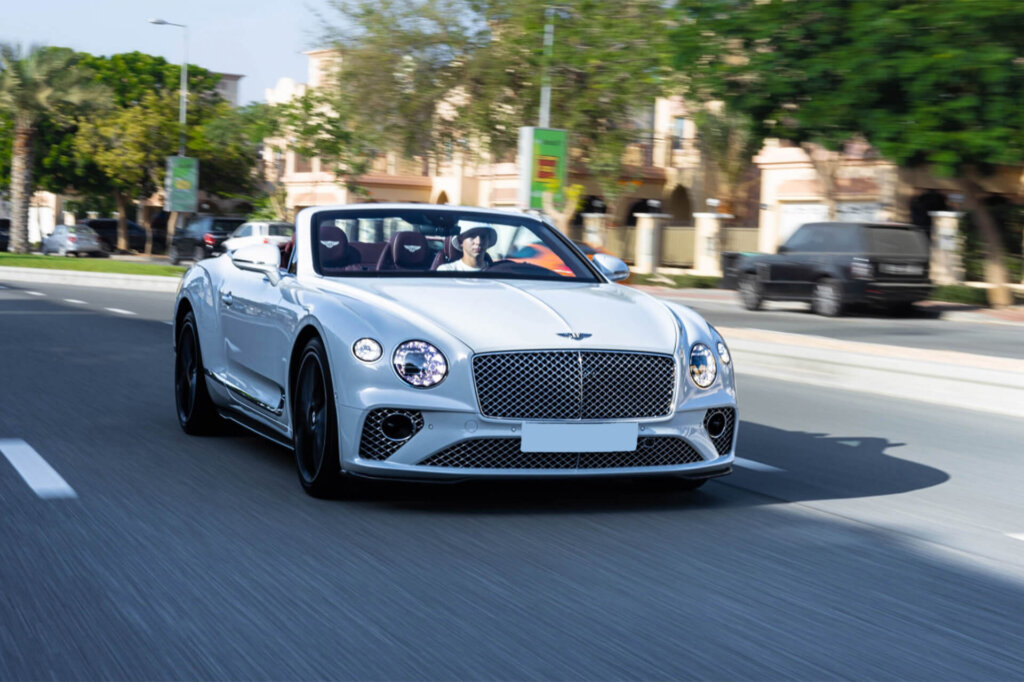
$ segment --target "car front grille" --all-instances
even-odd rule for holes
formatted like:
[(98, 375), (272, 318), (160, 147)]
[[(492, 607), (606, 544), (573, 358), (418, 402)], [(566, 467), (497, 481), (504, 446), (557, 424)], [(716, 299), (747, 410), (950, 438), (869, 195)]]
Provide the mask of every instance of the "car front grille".
[(523, 352), (479, 354), (473, 358), (473, 372), (481, 412), (485, 417), (508, 419), (570, 420), (624, 419), (660, 417), (670, 414), (675, 390), (675, 362), (673, 356), (631, 352), (601, 351), (530, 351)]
[(585, 453), (554, 453), (520, 452), (520, 438), (490, 438), (467, 440), (448, 447), (423, 460), (419, 465), (468, 469), (565, 469), (570, 470), (668, 466), (699, 462), (703, 459), (690, 444), (678, 437), (649, 436), (639, 438), (636, 451)]
[(419, 411), (388, 408), (379, 408), (369, 413), (365, 420), (361, 438), (359, 454), (361, 458), (382, 461), (387, 459), (395, 453), (409, 439), (401, 440), (391, 439), (384, 435), (380, 425), (386, 418), (393, 415), (400, 415), (408, 417), (412, 421), (413, 429), (410, 438), (423, 428), (424, 422), (422, 415)]
[(703, 421), (706, 430), (708, 423), (713, 414), (721, 414), (724, 416), (726, 425), (724, 431), (716, 438), (711, 438), (719, 455), (725, 456), (731, 451), (735, 428), (735, 408), (716, 408), (708, 410)]

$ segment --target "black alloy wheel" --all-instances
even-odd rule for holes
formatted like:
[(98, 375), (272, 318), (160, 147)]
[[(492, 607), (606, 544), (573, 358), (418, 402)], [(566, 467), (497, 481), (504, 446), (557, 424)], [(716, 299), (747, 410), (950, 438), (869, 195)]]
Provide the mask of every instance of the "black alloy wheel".
[(320, 498), (337, 495), (342, 479), (339, 456), (339, 438), (332, 383), (323, 344), (319, 338), (311, 338), (301, 353), (294, 387), (292, 411), (294, 449), (300, 482), (305, 491), (312, 496)]
[(210, 397), (206, 384), (195, 318), (193, 312), (189, 311), (182, 322), (176, 346), (174, 381), (176, 409), (179, 423), (184, 431), (192, 436), (210, 433), (219, 422), (220, 418)]
[(828, 317), (835, 317), (840, 316), (843, 312), (844, 304), (842, 298), (842, 291), (839, 282), (830, 278), (823, 278), (816, 283), (814, 289), (812, 307), (817, 314)]
[(763, 301), (760, 284), (755, 274), (748, 273), (741, 276), (739, 283), (739, 289), (743, 305), (748, 310), (755, 311), (761, 308)]

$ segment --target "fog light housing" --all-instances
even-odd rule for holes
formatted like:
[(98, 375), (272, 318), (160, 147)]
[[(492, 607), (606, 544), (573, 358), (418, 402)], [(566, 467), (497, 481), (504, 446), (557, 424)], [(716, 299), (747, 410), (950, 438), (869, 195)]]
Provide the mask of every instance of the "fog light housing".
[(353, 343), (352, 351), (355, 357), (362, 361), (367, 363), (376, 361), (382, 356), (383, 352), (381, 344), (374, 339), (370, 338), (362, 338)]

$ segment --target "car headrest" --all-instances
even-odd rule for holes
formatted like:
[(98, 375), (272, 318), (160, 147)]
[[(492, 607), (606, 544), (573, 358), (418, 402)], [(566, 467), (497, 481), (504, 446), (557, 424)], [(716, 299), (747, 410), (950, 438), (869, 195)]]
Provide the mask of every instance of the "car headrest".
[(340, 268), (347, 264), (348, 239), (344, 231), (335, 225), (323, 224), (318, 229), (318, 250), (321, 269)]
[(390, 255), (397, 268), (425, 269), (433, 259), (433, 254), (430, 250), (426, 238), (422, 233), (414, 231), (402, 231), (393, 235), (389, 247)]

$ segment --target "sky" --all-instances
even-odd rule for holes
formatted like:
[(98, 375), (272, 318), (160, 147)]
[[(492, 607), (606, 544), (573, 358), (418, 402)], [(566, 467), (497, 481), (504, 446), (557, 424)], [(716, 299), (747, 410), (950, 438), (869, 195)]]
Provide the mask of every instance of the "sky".
[(265, 89), (274, 87), (280, 77), (288, 77), (298, 82), (307, 81), (307, 59), (303, 52), (317, 47), (324, 23), (316, 15), (317, 10), (332, 19), (327, 0), (120, 0), (0, 0), (0, 41), (28, 46), (34, 44), (61, 46), (98, 55), (137, 51), (160, 56), (175, 64), (182, 62), (183, 52), (182, 28), (149, 24), (150, 16), (188, 26), (188, 62), (213, 71), (244, 75), (239, 84), (239, 104), (265, 100)]

